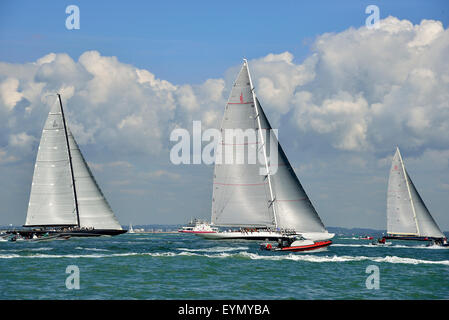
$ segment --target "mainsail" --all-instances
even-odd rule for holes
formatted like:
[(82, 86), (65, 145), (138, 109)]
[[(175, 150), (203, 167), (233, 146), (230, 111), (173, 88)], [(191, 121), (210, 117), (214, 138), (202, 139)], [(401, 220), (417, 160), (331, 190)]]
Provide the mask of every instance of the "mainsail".
[(61, 100), (58, 94), (59, 103), (52, 106), (43, 130), (36, 161), (32, 184), (28, 209), (25, 226), (74, 226), (88, 228), (111, 230), (122, 230), (122, 229), (93, 176), (72, 134), (66, 125)]
[(269, 191), (268, 181), (264, 176), (259, 174), (260, 166), (257, 162), (251, 163), (246, 159), (242, 164), (236, 164), (237, 160), (252, 152), (259, 150), (261, 145), (260, 136), (250, 133), (245, 141), (239, 141), (233, 136), (226, 136), (226, 130), (247, 130), (255, 132), (258, 127), (253, 97), (250, 84), (249, 75), (245, 64), (242, 68), (235, 82), (226, 106), (221, 126), (222, 140), (216, 150), (216, 157), (213, 184), (212, 216), (211, 222), (217, 225), (230, 226), (234, 225), (243, 226), (275, 226), (272, 210), (267, 204)]
[[(217, 149), (213, 185), (212, 215), (211, 220), (213, 224), (224, 226), (262, 226), (286, 229), (293, 229), (297, 232), (326, 232), (325, 228), (310, 200), (307, 196), (276, 137), (255, 94), (248, 68), (246, 59), (232, 88), (225, 110), (221, 126), (222, 140)], [(238, 141), (234, 136), (226, 134), (229, 129), (238, 130), (254, 130), (256, 134), (247, 134), (245, 141)], [(277, 144), (278, 156), (276, 161), (268, 160), (268, 150), (272, 149), (270, 144)], [(236, 160), (244, 157), (252, 152), (257, 154), (259, 161), (251, 162), (248, 157), (242, 164)], [(261, 174), (261, 167), (266, 167), (265, 174)], [(231, 161), (227, 162), (228, 157)]]
[(78, 225), (77, 212), (75, 200), (73, 180), (65, 130), (65, 122), (60, 105), (54, 104), (51, 109), (44, 126), (37, 155), (32, 183), (29, 203), (25, 226), (56, 226), (60, 225), (69, 226), (74, 226)]
[(424, 237), (443, 238), (445, 237), (434, 220), (419, 194), (405, 168), (399, 149), (398, 147), (393, 158), (392, 165), (390, 171), (388, 186), (387, 205), (387, 230), (388, 234), (400, 236), (409, 236)]

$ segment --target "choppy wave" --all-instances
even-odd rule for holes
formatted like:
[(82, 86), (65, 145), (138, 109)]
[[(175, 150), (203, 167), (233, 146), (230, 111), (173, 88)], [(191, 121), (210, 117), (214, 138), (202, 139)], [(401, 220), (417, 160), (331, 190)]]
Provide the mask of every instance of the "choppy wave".
[(359, 247), (376, 248), (380, 248), (384, 247), (391, 248), (398, 248), (417, 249), (421, 249), (440, 250), (448, 250), (449, 248), (449, 247), (444, 247), (436, 245), (429, 246), (425, 245), (397, 245), (399, 244), (392, 245), (392, 242), (388, 242), (384, 245), (374, 245), (370, 243), (371, 244), (332, 244), (333, 247)]
[[(247, 258), (254, 260), (264, 260), (279, 261), (283, 260), (300, 261), (319, 263), (351, 262), (366, 261), (366, 260), (381, 263), (397, 263), (418, 265), (419, 264), (426, 264), (449, 265), (449, 260), (438, 260), (436, 261), (394, 256), (379, 257), (357, 256), (348, 256), (344, 255), (342, 256), (332, 255), (334, 256), (312, 255), (308, 254), (304, 255), (293, 254), (283, 255), (260, 255), (256, 253), (242, 251), (237, 253), (230, 253), (222, 252), (218, 254), (201, 254), (190, 252), (184, 252), (184, 255), (191, 255), (202, 256), (210, 258), (234, 258), (238, 257)], [(178, 254), (182, 256), (182, 253)]]
[(13, 252), (30, 251), (49, 251), (55, 249), (52, 247), (43, 247), (39, 248), (18, 248), (4, 249), (0, 249), (0, 252)]
[(370, 243), (368, 244), (332, 244), (333, 247), (363, 247), (374, 248), (385, 247), (389, 247), (390, 249), (392, 243), (391, 242), (387, 242), (387, 243), (380, 245), (374, 245)]
[[(308, 254), (304, 255), (293, 254), (283, 255), (261, 255), (254, 253), (244, 251), (237, 253), (227, 253), (223, 252), (218, 254), (204, 254), (203, 256), (210, 258), (224, 258), (241, 257), (256, 260), (270, 260), (275, 261), (286, 260), (322, 263), (350, 262), (367, 260), (380, 263), (394, 263), (411, 264), (415, 265), (420, 264), (428, 264), (449, 265), (449, 260), (443, 260), (435, 261), (403, 257), (393, 256), (379, 257), (357, 256), (339, 256), (335, 255), (331, 256), (313, 255)], [(198, 255), (200, 254), (190, 253), (192, 255)]]
[(286, 256), (261, 256), (257, 254), (251, 253), (240, 253), (247, 256), (252, 259), (282, 260), (286, 260), (301, 261), (322, 263), (325, 262), (344, 262), (361, 261), (368, 260), (381, 263), (383, 262), (388, 263), (418, 264), (434, 264), (449, 265), (449, 260), (442, 260), (438, 261), (426, 260), (403, 257), (394, 256), (378, 257), (356, 256), (336, 256), (338, 255), (330, 256), (302, 255), (290, 254)]
[(102, 251), (106, 252), (107, 251), (111, 251), (107, 249), (93, 248), (89, 248), (79, 247), (74, 248), (78, 250), (94, 251)]
[(185, 251), (190, 252), (223, 252), (236, 251), (247, 250), (250, 248), (246, 247), (213, 247), (209, 248), (192, 249), (186, 248), (177, 248), (177, 250)]
[[(84, 258), (103, 258), (118, 257), (139, 256), (162, 257), (169, 257), (188, 256), (225, 259), (231, 259), (235, 258), (257, 260), (280, 261), (290, 261), (316, 263), (339, 263), (365, 261), (371, 261), (379, 263), (406, 264), (414, 265), (425, 264), (444, 265), (449, 266), (449, 260), (429, 260), (395, 256), (375, 257), (343, 255), (325, 255), (303, 254), (260, 254), (246, 251), (249, 247), (214, 247), (198, 249), (178, 248), (181, 252), (175, 252), (171, 251), (165, 252), (138, 252), (116, 253), (69, 254), (49, 254), (39, 253), (26, 255), (10, 252), (4, 254), (0, 254), (0, 259), (38, 259), (73, 258), (71, 259)], [(104, 251), (109, 250), (103, 249), (76, 247), (75, 249), (83, 250)], [(35, 251), (52, 249), (54, 248), (42, 248), (22, 249)], [(363, 245), (342, 245), (345, 246), (365, 246)], [(433, 248), (431, 247), (419, 246), (419, 248)], [(403, 247), (410, 248), (404, 245)]]
[(202, 256), (196, 253), (190, 252), (182, 252), (178, 253), (172, 252), (156, 252), (152, 253), (148, 252), (140, 252), (142, 253), (134, 252), (129, 252), (127, 253), (99, 254), (43, 254), (25, 255), (13, 254), (15, 253), (7, 254), (0, 254), (0, 259), (22, 258), (26, 259), (37, 258), (83, 258), (107, 258), (116, 257), (139, 256), (165, 257), (184, 256)]
[(139, 255), (139, 253), (130, 252), (132, 253), (112, 254), (108, 255), (102, 254), (96, 254), (86, 255), (78, 254), (80, 255), (74, 254), (59, 254), (61, 255), (55, 254), (54, 255), (48, 254), (44, 254), (26, 255), (10, 254), (0, 255), (0, 259), (17, 258), (23, 258), (27, 259), (32, 258), (100, 258), (113, 257), (128, 256)]

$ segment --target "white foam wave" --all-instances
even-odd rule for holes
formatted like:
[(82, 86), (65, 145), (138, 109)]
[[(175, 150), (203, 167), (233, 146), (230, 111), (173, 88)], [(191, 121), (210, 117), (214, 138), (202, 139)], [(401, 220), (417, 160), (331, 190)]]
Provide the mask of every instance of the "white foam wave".
[(332, 244), (333, 247), (365, 247), (372, 248), (387, 247), (385, 246), (390, 247), (391, 243), (392, 242), (387, 242), (387, 243), (380, 245), (374, 245), (370, 243), (368, 244)]
[(436, 245), (429, 246), (425, 245), (413, 245), (415, 246), (407, 245), (399, 245), (397, 244), (393, 245), (392, 242), (385, 242), (387, 243), (381, 245), (365, 244), (332, 244), (333, 247), (357, 247), (378, 248), (386, 247), (391, 248), (397, 248), (418, 249), (442, 250), (444, 250), (449, 249), (449, 247), (444, 247)]
[(449, 260), (439, 260), (435, 261), (393, 256), (379, 257), (357, 256), (339, 256), (335, 255), (331, 256), (327, 255), (326, 256), (310, 255), (311, 254), (300, 255), (291, 253), (287, 255), (260, 255), (256, 253), (252, 253), (243, 251), (238, 253), (222, 253), (213, 255), (209, 254), (203, 255), (209, 258), (218, 258), (241, 257), (248, 258), (254, 260), (264, 260), (279, 261), (283, 260), (300, 261), (318, 263), (354, 262), (366, 260), (381, 263), (392, 263), (411, 264), (415, 265), (422, 264), (428, 264), (449, 265)]
[(247, 250), (250, 248), (246, 247), (219, 247), (221, 246), (217, 247), (205, 248), (197, 249), (181, 248), (177, 248), (177, 250), (185, 251), (190, 252), (226, 252), (243, 250)]
[(338, 255), (330, 256), (302, 255), (290, 254), (286, 256), (279, 255), (275, 256), (262, 256), (257, 254), (244, 252), (239, 254), (241, 254), (248, 257), (252, 259), (280, 260), (286, 260), (301, 261), (322, 263), (325, 262), (343, 262), (362, 261), (367, 260), (382, 263), (391, 263), (414, 264), (414, 265), (421, 264), (432, 264), (449, 265), (449, 260), (439, 260), (435, 261), (393, 256), (379, 257), (355, 256), (336, 256)]
[(29, 251), (49, 251), (55, 249), (51, 247), (43, 247), (41, 248), (18, 248), (4, 249), (0, 249), (0, 252), (12, 252)]
[(70, 254), (60, 255), (42, 254), (28, 255), (24, 255), (10, 254), (0, 255), (0, 259), (15, 258), (23, 258), (27, 259), (34, 258), (100, 258), (113, 257), (128, 256), (139, 255), (139, 253), (125, 253), (121, 254), (114, 254), (106, 255), (100, 254), (82, 255)]
[(184, 256), (199, 256), (201, 255), (191, 252), (183, 252), (179, 253), (171, 252), (157, 252), (153, 253), (145, 252), (140, 253), (134, 252), (127, 253), (105, 254), (64, 254), (60, 255), (54, 254), (53, 255), (49, 254), (22, 255), (14, 254), (6, 254), (0, 255), (0, 259), (17, 258), (23, 258), (27, 259), (36, 258), (105, 258), (114, 257), (141, 256), (163, 257)]
[(139, 256), (164, 257), (192, 256), (223, 259), (224, 258), (245, 258), (255, 260), (282, 261), (282, 260), (302, 262), (321, 263), (339, 263), (363, 261), (371, 261), (379, 263), (406, 264), (418, 265), (421, 264), (432, 264), (449, 266), (449, 260), (427, 260), (404, 257), (392, 256), (378, 257), (338, 255), (332, 255), (292, 254), (262, 255), (255, 253), (244, 251), (230, 253), (226, 252), (213, 253), (201, 253), (186, 251), (180, 252), (146, 252), (140, 253), (134, 252), (110, 254), (71, 254), (55, 255), (47, 254), (21, 255), (12, 253), (6, 254), (0, 254), (0, 259), (9, 259), (18, 258), (22, 259), (43, 258), (101, 258), (116, 257)]
[(21, 256), (17, 254), (2, 254), (4, 255), (0, 255), (0, 258), (3, 259), (18, 258), (22, 257)]
[(111, 251), (107, 249), (93, 248), (89, 248), (79, 247), (74, 248), (78, 250), (94, 251), (104, 251), (102, 252)]

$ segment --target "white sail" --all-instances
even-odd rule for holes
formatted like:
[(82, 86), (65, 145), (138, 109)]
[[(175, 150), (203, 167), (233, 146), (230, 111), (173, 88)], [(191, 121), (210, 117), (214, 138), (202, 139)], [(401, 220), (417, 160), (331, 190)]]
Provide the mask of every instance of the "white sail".
[(43, 130), (36, 161), (25, 226), (75, 226), (87, 228), (114, 230), (122, 230), (120, 225), (95, 180), (73, 136), (66, 125), (61, 101), (58, 95), (59, 101), (52, 108), (47, 119)]
[(387, 229), (388, 233), (393, 234), (413, 235), (417, 236), (418, 234), (417, 226), (408, 185), (406, 176), (406, 172), (403, 165), (399, 150), (398, 148), (393, 158), (393, 159), (389, 177), (387, 200)]
[(77, 225), (77, 218), (70, 163), (65, 132), (65, 127), (61, 106), (57, 103), (52, 106), (44, 126), (40, 142), (35, 165), (25, 226), (38, 226)]
[[(322, 233), (326, 233), (325, 239), (330, 237), (311, 202), (301, 185), (274, 133), (252, 88), (252, 84), (246, 60), (234, 84), (225, 110), (221, 128), (223, 137), (222, 148), (217, 148), (214, 178), (212, 212), (212, 223), (219, 225), (233, 225), (242, 226), (249, 225), (291, 229), (303, 233), (318, 233), (317, 238), (323, 237)], [(217, 159), (224, 163), (223, 149), (225, 155), (231, 151), (235, 155), (246, 154), (250, 148), (254, 148), (263, 153), (260, 159), (264, 159), (269, 173), (265, 175), (260, 174), (261, 162), (238, 164), (234, 163), (230, 164), (223, 164), (217, 163)], [(251, 129), (264, 134), (257, 134), (243, 144), (227, 138), (225, 133), (226, 129)], [(277, 161), (268, 161), (268, 152), (271, 148), (270, 143), (278, 143), (278, 156)], [(265, 138), (267, 129), (271, 137)]]
[[(249, 129), (256, 133), (258, 127), (255, 107), (246, 64), (244, 64), (234, 84), (226, 106), (222, 122), (222, 141), (216, 149), (216, 159), (213, 183), (212, 215), (211, 222), (216, 225), (231, 226), (235, 225), (242, 226), (274, 226), (274, 222), (272, 210), (269, 206), (269, 188), (267, 179), (259, 174), (260, 164), (256, 161), (252, 164), (246, 159), (240, 164), (236, 163), (238, 158), (243, 158), (249, 154), (249, 149), (260, 151), (261, 143), (259, 135), (249, 135), (245, 142), (240, 141), (225, 134), (226, 130), (239, 129), (244, 130)], [(231, 153), (232, 159), (227, 163), (226, 159)]]
[(293, 229), (299, 233), (310, 233), (314, 232), (321, 233), (325, 233), (326, 229), (299, 180), (281, 146), (277, 140), (257, 98), (257, 101), (261, 115), (261, 122), (262, 128), (269, 130), (271, 138), (267, 140), (267, 150), (271, 150), (269, 143), (277, 143), (278, 147), (278, 157), (276, 163), (269, 165), (278, 167), (272, 169), (271, 178), (275, 202), (274, 203), (277, 221), (277, 227), (287, 229)]
[(393, 158), (388, 184), (387, 207), (387, 233), (394, 235), (428, 237), (443, 238), (445, 237), (437, 225), (423, 201), (406, 170), (400, 152), (398, 147)]
[(123, 230), (116, 218), (111, 208), (98, 185), (79, 148), (70, 130), (68, 130), (68, 137), (72, 159), (73, 170), (77, 197), (79, 216), (80, 227), (102, 229)]

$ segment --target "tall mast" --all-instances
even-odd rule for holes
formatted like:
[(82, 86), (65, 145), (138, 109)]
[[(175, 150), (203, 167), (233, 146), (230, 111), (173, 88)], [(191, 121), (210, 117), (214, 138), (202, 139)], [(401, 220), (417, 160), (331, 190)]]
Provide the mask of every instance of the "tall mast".
[(407, 173), (406, 173), (404, 165), (401, 154), (398, 147), (397, 148), (397, 149), (403, 172), (406, 182), (408, 192), (410, 200), (414, 218), (415, 223), (417, 230), (418, 235), (420, 235), (419, 225), (418, 224), (417, 220), (416, 213), (413, 201), (411, 194)]
[(243, 59), (246, 65), (250, 84), (250, 88), (255, 106), (257, 122), (258, 124), (259, 134), (262, 144), (263, 151), (268, 182), (270, 192), (272, 211), (273, 209), (273, 215), (276, 229), (278, 225), (275, 206), (275, 199), (273, 193), (272, 185), (271, 183), (270, 170), (268, 164), (267, 156), (266, 151), (266, 147), (263, 135), (261, 131), (261, 126), (259, 109), (258, 108), (257, 101), (249, 69), (248, 62), (246, 59)]
[(77, 216), (77, 224), (79, 228), (80, 226), (80, 222), (78, 204), (76, 190), (74, 175), (73, 170), (72, 158), (68, 139), (68, 135), (66, 123), (63, 109), (61, 97), (59, 93), (57, 93), (58, 98), (59, 100), (62, 117), (67, 148), (70, 167), (71, 176), (73, 188), (74, 197), (76, 214)]

